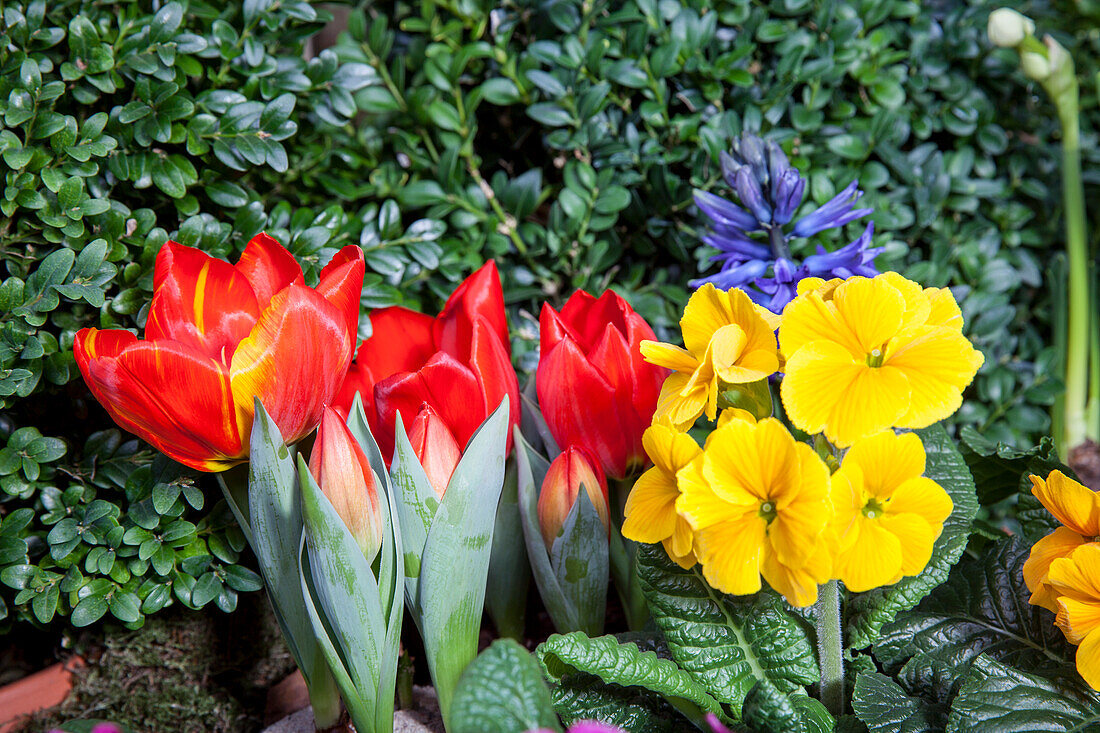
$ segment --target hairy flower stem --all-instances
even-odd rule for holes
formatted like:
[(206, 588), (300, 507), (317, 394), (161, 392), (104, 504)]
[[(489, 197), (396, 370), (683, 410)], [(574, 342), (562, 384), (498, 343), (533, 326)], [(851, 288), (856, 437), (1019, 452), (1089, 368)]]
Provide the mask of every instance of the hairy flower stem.
[(843, 714), (846, 702), (845, 691), (841, 621), (841, 607), (838, 581), (834, 579), (821, 586), (819, 599), (815, 608), (820, 676), (820, 700), (832, 715), (837, 716)]

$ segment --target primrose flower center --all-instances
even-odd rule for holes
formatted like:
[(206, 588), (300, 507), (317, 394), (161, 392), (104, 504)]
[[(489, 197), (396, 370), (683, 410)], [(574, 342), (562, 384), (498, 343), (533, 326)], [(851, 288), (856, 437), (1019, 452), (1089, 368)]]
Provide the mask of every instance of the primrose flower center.
[(866, 355), (866, 362), (868, 366), (875, 368), (882, 366), (884, 356), (882, 348), (876, 348)]
[(866, 503), (862, 510), (863, 515), (869, 519), (881, 518), (885, 512), (885, 508), (884, 503), (880, 502), (877, 498), (871, 498)]
[(777, 516), (777, 509), (775, 503), (769, 500), (766, 500), (760, 504), (759, 511), (759, 516), (765, 519), (766, 522), (770, 524)]

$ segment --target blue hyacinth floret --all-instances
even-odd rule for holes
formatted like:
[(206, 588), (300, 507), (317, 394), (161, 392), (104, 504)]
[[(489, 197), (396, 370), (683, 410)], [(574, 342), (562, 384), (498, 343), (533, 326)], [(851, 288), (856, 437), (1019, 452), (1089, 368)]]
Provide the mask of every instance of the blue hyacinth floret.
[(791, 256), (790, 240), (811, 237), (825, 230), (839, 227), (872, 213), (872, 208), (854, 208), (863, 194), (855, 180), (831, 200), (791, 224), (791, 219), (803, 201), (806, 181), (790, 164), (779, 144), (745, 133), (735, 145), (733, 154), (721, 154), (722, 175), (741, 204), (699, 189), (694, 192), (695, 203), (709, 220), (709, 231), (702, 241), (719, 251), (710, 260), (720, 263), (721, 271), (690, 282), (693, 288), (709, 282), (722, 289), (741, 288), (757, 303), (777, 313), (795, 296), (797, 283), (805, 277), (842, 278), (858, 275), (871, 277), (878, 274), (872, 261), (883, 249), (870, 247), (875, 227), (871, 221), (856, 240), (832, 253), (818, 244), (816, 253), (799, 262)]

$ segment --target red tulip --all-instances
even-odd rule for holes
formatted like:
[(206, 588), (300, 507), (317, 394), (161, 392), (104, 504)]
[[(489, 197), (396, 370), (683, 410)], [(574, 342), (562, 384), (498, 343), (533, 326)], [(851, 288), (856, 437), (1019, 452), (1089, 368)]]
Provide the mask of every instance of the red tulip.
[(648, 363), (642, 357), (639, 346), (641, 341), (655, 339), (652, 329), (620, 296), (609, 290), (598, 299), (583, 291), (577, 291), (559, 313), (544, 304), (540, 317), (541, 353), (536, 379), (539, 404), (552, 435), (559, 445), (580, 445), (596, 458), (608, 476), (621, 480), (644, 466), (646, 457), (642, 444), (642, 433), (651, 423), (666, 370)]
[(512, 366), (502, 292), (495, 264), (491, 261), (467, 278), (454, 292), (437, 318), (397, 306), (371, 312), (372, 334), (360, 348), (335, 404), (346, 412), (357, 391), (361, 394), (370, 426), (385, 456), (392, 456), (396, 415), (399, 409), (407, 425), (425, 403), (431, 406), (464, 450), (472, 434), (507, 395), (510, 399), (509, 447), (512, 426), (518, 423), (520, 414), (518, 382)]
[(548, 550), (552, 548), (553, 542), (561, 532), (567, 518), (578, 498), (582, 485), (605, 528), (609, 529), (609, 501), (606, 481), (598, 466), (587, 457), (584, 450), (570, 445), (550, 465), (543, 481), (537, 506), (537, 513), (541, 531)]
[(382, 519), (379, 500), (378, 481), (364, 453), (339, 414), (326, 406), (309, 461), (309, 470), (319, 486), (362, 549), (368, 561), (372, 563), (381, 546), (382, 538)]
[(201, 471), (220, 471), (247, 460), (255, 397), (259, 397), (289, 444), (309, 435), (321, 418), (322, 408), (338, 391), (354, 349), (364, 266), (362, 252), (356, 245), (343, 248), (322, 271), (316, 289), (304, 286), (301, 268), (290, 253), (265, 233), (253, 238), (235, 266), (169, 240), (160, 250), (156, 263), (153, 295), (143, 341), (127, 330), (81, 329), (74, 342), (75, 359), (92, 393), (120, 426), (144, 439), (171, 458)]
[(454, 471), (461, 457), (461, 450), (456, 440), (448, 427), (430, 405), (425, 402), (409, 428), (408, 436), (413, 449), (438, 497), (442, 499)]

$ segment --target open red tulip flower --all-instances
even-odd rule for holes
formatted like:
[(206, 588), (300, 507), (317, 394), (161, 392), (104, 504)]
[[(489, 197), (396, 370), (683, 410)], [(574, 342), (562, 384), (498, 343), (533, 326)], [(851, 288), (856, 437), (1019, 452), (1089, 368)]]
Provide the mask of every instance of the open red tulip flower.
[(155, 266), (154, 290), (143, 341), (127, 330), (81, 329), (74, 342), (75, 359), (92, 393), (120, 426), (142, 438), (171, 458), (200, 471), (222, 471), (247, 459), (255, 398), (259, 397), (288, 444), (309, 435), (321, 418), (323, 406), (337, 394), (354, 350), (364, 267), (362, 251), (357, 245), (343, 248), (322, 271), (317, 288), (306, 287), (300, 266), (289, 252), (265, 233), (252, 238), (236, 266), (170, 240), (160, 249)]
[(598, 460), (608, 478), (623, 479), (643, 466), (646, 459), (641, 436), (651, 423), (666, 370), (646, 362), (640, 352), (640, 341), (654, 339), (652, 328), (622, 298), (609, 290), (598, 299), (583, 291), (576, 291), (558, 314), (549, 304), (544, 305), (540, 317), (540, 358), (536, 378), (539, 405), (552, 435), (559, 445), (580, 445)]
[(518, 382), (512, 364), (502, 289), (495, 264), (491, 261), (469, 276), (452, 294), (437, 318), (397, 306), (371, 312), (372, 334), (360, 348), (335, 405), (346, 414), (357, 391), (361, 394), (367, 419), (385, 457), (393, 455), (396, 415), (400, 410), (407, 428), (425, 403), (431, 407), (464, 450), (472, 435), (507, 395), (510, 399), (509, 450), (511, 445), (511, 427), (519, 423), (520, 408)]

